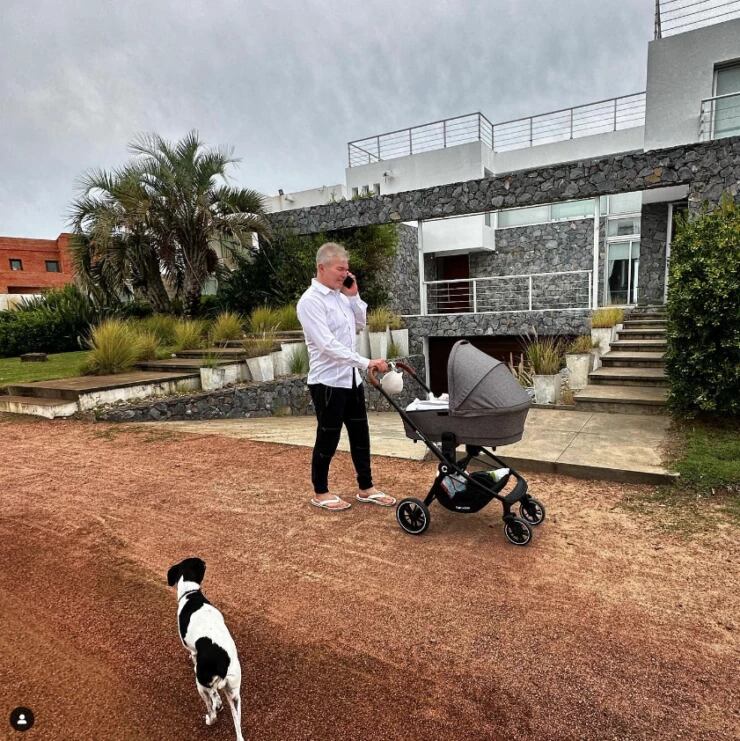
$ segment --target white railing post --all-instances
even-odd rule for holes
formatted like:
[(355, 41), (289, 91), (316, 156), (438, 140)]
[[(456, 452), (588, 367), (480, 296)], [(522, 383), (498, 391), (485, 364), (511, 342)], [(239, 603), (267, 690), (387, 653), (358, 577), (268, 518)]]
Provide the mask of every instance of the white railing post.
[(574, 110), (572, 107), (570, 110), (570, 138), (572, 141), (573, 137), (573, 128)]
[(615, 98), (614, 101), (614, 106), (613, 125), (613, 131), (617, 131), (617, 98)]
[(446, 119), (443, 122), (443, 148), (446, 148), (447, 144)]
[(409, 154), (413, 154), (412, 135), (412, 130), (410, 129), (408, 130), (409, 146)]
[(472, 281), (473, 287), (473, 313), (477, 313), (477, 279), (473, 279)]
[(424, 249), (423, 246), (423, 224), (422, 220), (417, 220), (417, 238), (418, 260), (418, 267), (420, 283), (420, 315), (427, 315), (427, 284), (425, 278)]
[(532, 311), (532, 277), (530, 274), (528, 277), (528, 284), (529, 302), (528, 300), (529, 306), (529, 311)]

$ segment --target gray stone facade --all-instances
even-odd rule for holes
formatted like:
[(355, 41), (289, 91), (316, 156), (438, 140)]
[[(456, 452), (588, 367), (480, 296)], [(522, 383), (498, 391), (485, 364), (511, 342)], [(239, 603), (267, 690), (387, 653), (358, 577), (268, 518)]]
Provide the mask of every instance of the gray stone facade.
[(416, 228), (403, 224), (397, 226), (399, 239), (396, 255), (392, 269), (388, 275), (389, 307), (398, 314), (418, 314), (420, 310), (420, 283), (418, 261), (418, 240)]
[[(169, 397), (157, 397), (97, 408), (94, 413), (97, 420), (141, 422), (163, 420), (180, 420), (229, 419), (273, 416), (310, 415), (314, 412), (305, 376), (279, 379), (271, 382), (242, 384), (210, 392), (200, 392)], [(367, 382), (365, 388), (367, 408), (372, 411), (389, 411), (390, 405), (383, 396)], [(419, 394), (419, 386), (410, 381), (405, 383), (403, 392), (397, 399), (402, 409)], [(425, 381), (425, 364), (423, 356), (404, 358), (421, 379)]]
[(668, 217), (668, 205), (664, 203), (644, 204), (642, 208), (641, 224), (639, 274), (638, 293), (638, 304), (658, 304), (663, 302), (665, 281), (667, 225)]
[(740, 191), (740, 136), (644, 152), (638, 151), (520, 171), (482, 179), (436, 186), (417, 190), (276, 213), (270, 216), (271, 223), (287, 226), (303, 234), (373, 224), (413, 221), (443, 216), (462, 215), (505, 208), (520, 207), (685, 184), (689, 185), (689, 203), (691, 208), (698, 208), (704, 200), (716, 204), (725, 190), (738, 200)]

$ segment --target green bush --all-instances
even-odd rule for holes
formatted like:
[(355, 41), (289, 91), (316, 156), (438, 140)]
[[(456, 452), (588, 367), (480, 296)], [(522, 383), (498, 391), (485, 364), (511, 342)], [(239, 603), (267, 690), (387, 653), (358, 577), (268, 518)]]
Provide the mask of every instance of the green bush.
[(241, 338), (243, 334), (243, 320), (241, 316), (235, 313), (226, 311), (219, 314), (215, 319), (211, 331), (211, 339), (214, 344), (221, 344), (231, 340), (237, 340)]
[(689, 414), (701, 412), (713, 415), (738, 415), (740, 411), (740, 207), (728, 197), (723, 197), (720, 206), (710, 213), (706, 209), (696, 218), (678, 217), (677, 234), (672, 242), (667, 307), (667, 340), (666, 369), (669, 380), (669, 404), (676, 411)]
[(612, 307), (610, 308), (600, 308), (593, 312), (592, 317), (592, 328), (611, 328), (623, 322), (624, 312), (621, 308)]
[(309, 369), (309, 354), (306, 346), (302, 345), (299, 350), (295, 352), (291, 355), (289, 372), (293, 375), (304, 375), (308, 373)]
[(278, 320), (278, 327), (280, 331), (295, 331), (301, 329), (301, 325), (298, 319), (296, 305), (294, 304), (288, 304), (276, 309), (276, 316)]
[(136, 327), (144, 331), (149, 331), (156, 335), (162, 345), (174, 346), (175, 338), (175, 331), (178, 321), (177, 317), (167, 314), (155, 314), (137, 322)]
[(125, 372), (131, 369), (140, 357), (141, 349), (137, 335), (128, 323), (117, 319), (110, 319), (102, 322), (93, 329), (88, 343), (91, 350), (83, 366), (83, 373), (91, 375), (105, 375)]
[(546, 336), (534, 340), (527, 345), (525, 351), (527, 362), (536, 375), (554, 375), (558, 374), (564, 364), (564, 349), (559, 338), (554, 336)]
[(175, 352), (183, 350), (199, 349), (203, 346), (206, 333), (207, 326), (204, 321), (195, 319), (191, 320), (181, 319), (176, 322), (174, 329), (174, 342), (173, 344)]
[(278, 329), (280, 321), (279, 311), (268, 306), (256, 307), (251, 313), (248, 322), (250, 331), (255, 334), (273, 333)]

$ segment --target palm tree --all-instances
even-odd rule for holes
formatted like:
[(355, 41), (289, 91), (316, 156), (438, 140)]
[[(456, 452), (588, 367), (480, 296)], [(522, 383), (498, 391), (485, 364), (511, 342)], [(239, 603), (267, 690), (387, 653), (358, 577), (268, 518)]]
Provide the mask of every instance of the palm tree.
[(185, 315), (193, 315), (196, 311), (205, 280), (217, 269), (219, 258), (215, 245), (221, 246), (222, 254), (245, 251), (251, 245), (253, 232), (268, 240), (271, 232), (262, 195), (253, 190), (230, 187), (227, 182), (227, 168), (237, 161), (223, 150), (205, 149), (196, 131), (192, 131), (180, 141), (173, 144), (157, 135), (142, 136), (131, 145), (131, 149), (138, 157), (135, 165), (142, 185), (151, 200), (152, 221), (158, 234), (159, 252), (163, 267), (175, 284), (181, 287)]
[(170, 300), (164, 284), (160, 267), (162, 252), (166, 252), (155, 223), (156, 213), (152, 208), (152, 201), (141, 182), (139, 173), (133, 166), (112, 172), (94, 171), (83, 176), (80, 181), (81, 196), (73, 203), (70, 218), (75, 236), (70, 246), (77, 275), (83, 286), (100, 304), (115, 304), (132, 291), (145, 297), (157, 312), (167, 312), (170, 308)]

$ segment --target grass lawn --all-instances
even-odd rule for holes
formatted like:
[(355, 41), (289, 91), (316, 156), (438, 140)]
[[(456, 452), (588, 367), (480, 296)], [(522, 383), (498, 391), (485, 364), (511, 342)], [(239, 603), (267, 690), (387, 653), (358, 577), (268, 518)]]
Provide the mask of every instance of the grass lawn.
[(49, 355), (47, 362), (21, 362), (20, 357), (10, 358), (0, 358), (0, 388), (12, 384), (72, 377), (80, 375), (80, 366), (88, 354), (87, 350)]

